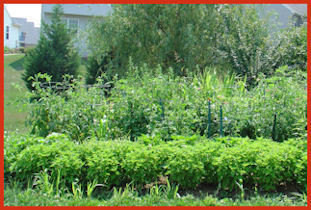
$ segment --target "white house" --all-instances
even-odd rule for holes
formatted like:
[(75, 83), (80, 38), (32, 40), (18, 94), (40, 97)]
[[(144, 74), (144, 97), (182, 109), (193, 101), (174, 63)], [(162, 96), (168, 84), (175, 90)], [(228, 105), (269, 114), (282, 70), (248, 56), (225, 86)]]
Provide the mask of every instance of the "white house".
[(18, 48), (19, 46), (19, 31), (20, 25), (15, 23), (12, 19), (7, 10), (5, 6), (4, 7), (4, 46), (10, 48)]
[[(86, 32), (88, 25), (93, 18), (97, 16), (108, 16), (112, 11), (112, 7), (108, 4), (62, 4), (63, 11), (63, 15), (62, 19), (66, 24), (68, 28), (72, 29), (77, 30), (77, 36), (75, 41), (75, 45), (78, 49), (80, 54), (84, 57), (87, 56), (86, 37)], [(44, 23), (51, 24), (51, 15), (55, 4), (42, 4), (41, 13), (41, 19)]]
[(39, 39), (40, 33), (40, 28), (35, 26), (33, 22), (28, 22), (26, 18), (15, 18), (13, 17), (12, 19), (14, 23), (20, 25), (19, 32), (19, 43), (20, 47), (24, 47), (33, 46), (37, 44)]

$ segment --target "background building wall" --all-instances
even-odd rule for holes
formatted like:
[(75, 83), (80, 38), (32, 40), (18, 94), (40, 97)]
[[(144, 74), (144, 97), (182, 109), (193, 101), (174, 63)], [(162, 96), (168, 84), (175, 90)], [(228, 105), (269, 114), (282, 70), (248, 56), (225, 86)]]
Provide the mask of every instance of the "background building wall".
[[(12, 20), (10, 16), (5, 7), (4, 8), (4, 42), (4, 46), (11, 48), (18, 48), (19, 46), (19, 40), (18, 42), (19, 36), (19, 27), (16, 25), (14, 25)], [(9, 27), (9, 39), (6, 38), (6, 32), (7, 32), (6, 28)]]

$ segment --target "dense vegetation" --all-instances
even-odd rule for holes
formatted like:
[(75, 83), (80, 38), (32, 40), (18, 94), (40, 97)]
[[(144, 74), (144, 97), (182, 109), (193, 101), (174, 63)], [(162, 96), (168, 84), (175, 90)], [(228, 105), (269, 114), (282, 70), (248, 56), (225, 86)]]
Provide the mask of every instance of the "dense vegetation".
[[(52, 189), (56, 186), (74, 193), (74, 186), (86, 194), (88, 186), (93, 182), (103, 185), (103, 190), (111, 190), (115, 187), (124, 187), (130, 183), (138, 190), (144, 190), (168, 180), (181, 190), (194, 189), (201, 186), (211, 185), (222, 191), (234, 192), (248, 190), (269, 191), (293, 189), (304, 193), (306, 189), (307, 152), (306, 131), (306, 94), (305, 85), (301, 80), (306, 74), (297, 72), (288, 75), (286, 66), (279, 69), (274, 77), (260, 79), (257, 86), (247, 91), (245, 79), (236, 79), (234, 75), (218, 78), (217, 74), (210, 71), (204, 74), (191, 77), (176, 77), (172, 74), (163, 74), (160, 67), (152, 70), (130, 66), (132, 73), (128, 75), (126, 80), (118, 80), (114, 82), (114, 87), (106, 96), (101, 79), (92, 87), (85, 88), (78, 79), (72, 83), (64, 81), (60, 86), (66, 86), (67, 90), (58, 92), (51, 88), (40, 88), (40, 82), (34, 83), (36, 90), (29, 97), (40, 96), (38, 100), (28, 102), (31, 110), (29, 120), (34, 136), (16, 136), (10, 135), (5, 137), (5, 176), (7, 180), (15, 180), (27, 186), (39, 174), (49, 177)], [(220, 122), (219, 109), (221, 105), (223, 112), (223, 135), (232, 136), (220, 138)], [(49, 80), (49, 76), (40, 74), (35, 77)], [(211, 104), (211, 122), (209, 123), (209, 100)], [(212, 138), (207, 139), (209, 131)], [(152, 72), (152, 76), (144, 72)]]
[(286, 29), (287, 32), (274, 33), (268, 15), (263, 18), (259, 18), (260, 5), (218, 5), (214, 4), (188, 5), (137, 5), (114, 5), (112, 15), (95, 21), (90, 28), (89, 37), (89, 45), (91, 52), (89, 78), (94, 80), (96, 75), (104, 73), (111, 79), (117, 73), (119, 77), (125, 77), (130, 59), (138, 66), (147, 63), (152, 69), (159, 65), (165, 69), (172, 68), (175, 75), (186, 76), (198, 68), (202, 71), (206, 66), (217, 66), (222, 71), (227, 73), (233, 71), (239, 76), (247, 76), (247, 84), (256, 84), (256, 78), (262, 73), (266, 75), (272, 75), (276, 69), (283, 65), (295, 65), (304, 70), (306, 69), (306, 51), (307, 41), (306, 24), (299, 29)]
[(84, 190), (88, 183), (95, 181), (104, 185), (104, 188), (109, 189), (114, 186), (124, 186), (131, 183), (140, 188), (154, 185), (162, 179), (166, 185), (166, 179), (184, 189), (193, 189), (202, 184), (218, 185), (219, 189), (232, 191), (239, 189), (240, 185), (248, 189), (256, 189), (265, 191), (274, 190), (278, 187), (296, 186), (298, 190), (306, 189), (307, 157), (307, 141), (291, 139), (283, 143), (279, 143), (264, 139), (251, 140), (246, 138), (217, 138), (210, 140), (196, 136), (191, 137), (173, 136), (174, 141), (167, 142), (148, 137), (142, 137), (136, 143), (126, 140), (102, 141), (90, 140), (81, 144), (76, 144), (64, 135), (53, 134), (45, 138), (32, 137), (6, 138), (7, 146), (5, 150), (5, 173), (27, 183), (27, 181), (33, 180), (34, 176), (44, 171), (51, 176), (54, 181), (61, 179), (60, 185), (68, 187), (77, 180)]
[[(222, 106), (222, 119), (223, 135), (247, 137), (254, 139), (258, 137), (272, 138), (277, 141), (283, 141), (289, 138), (295, 138), (306, 137), (306, 86), (304, 81), (305, 73), (293, 73), (289, 76), (287, 66), (280, 68), (274, 76), (269, 78), (258, 77), (258, 85), (247, 91), (245, 79), (239, 79), (234, 75), (226, 75), (219, 79), (213, 69), (192, 77), (176, 77), (172, 74), (163, 74), (161, 68), (153, 69), (146, 67), (138, 68), (131, 66), (129, 71), (135, 72), (127, 76), (127, 80), (116, 80), (113, 84), (114, 88), (109, 92), (110, 96), (106, 96), (105, 88), (101, 87), (102, 81), (87, 89), (78, 80), (69, 87), (68, 81), (61, 85), (69, 88), (61, 94), (53, 94), (54, 89), (42, 89), (37, 82), (37, 91), (32, 93), (29, 97), (41, 96), (41, 100), (29, 103), (31, 109), (29, 122), (32, 127), (32, 133), (41, 136), (46, 136), (52, 132), (65, 133), (74, 141), (81, 142), (90, 137), (110, 139), (117, 139), (121, 137), (128, 136), (133, 140), (142, 135), (157, 136), (168, 141), (172, 135), (193, 135), (218, 136), (220, 132), (220, 106)], [(210, 119), (209, 123), (209, 100), (210, 102)], [(39, 75), (42, 79), (47, 76)]]
[(77, 51), (73, 47), (71, 42), (72, 38), (72, 34), (66, 27), (61, 18), (62, 12), (62, 7), (58, 5), (53, 8), (53, 12), (51, 18), (51, 24), (42, 23), (42, 30), (40, 35), (40, 39), (36, 47), (27, 53), (25, 59), (25, 71), (23, 76), (23, 80), (25, 81), (26, 85), (29, 90), (33, 90), (34, 88), (32, 84), (34, 80), (34, 76), (39, 73), (46, 73), (52, 76), (51, 81), (56, 82), (62, 81), (65, 74), (76, 76), (79, 65), (79, 59)]
[[(270, 36), (265, 20), (259, 18), (257, 7), (237, 5), (116, 5), (111, 16), (95, 20), (89, 36), (91, 52), (88, 62), (88, 74), (86, 78), (76, 77), (77, 55), (70, 42), (70, 34), (60, 20), (61, 8), (55, 6), (52, 25), (45, 25), (38, 46), (28, 52), (25, 61), (26, 72), (23, 78), (30, 91), (18, 99), (29, 112), (27, 120), (31, 133), (4, 133), (4, 154), (5, 202), (10, 205), (27, 205), (34, 204), (28, 200), (42, 195), (37, 204), (68, 205), (73, 203), (79, 205), (133, 205), (134, 200), (139, 205), (263, 205), (260, 201), (265, 200), (267, 205), (306, 205), (307, 161), (306, 120), (307, 116), (306, 71), (306, 26), (290, 28)], [(261, 197), (264, 193), (285, 192), (297, 192), (294, 204), (285, 196)], [(213, 196), (205, 193), (195, 197), (187, 194), (199, 189), (212, 189)]]

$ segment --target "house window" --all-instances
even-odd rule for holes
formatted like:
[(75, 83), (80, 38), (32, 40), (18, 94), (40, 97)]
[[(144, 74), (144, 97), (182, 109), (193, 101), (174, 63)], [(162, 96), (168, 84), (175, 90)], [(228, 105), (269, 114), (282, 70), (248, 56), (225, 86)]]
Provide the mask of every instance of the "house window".
[(6, 39), (9, 40), (9, 26), (6, 26)]
[(20, 34), (19, 41), (25, 41), (26, 36), (26, 32), (21, 32)]
[(78, 19), (69, 19), (68, 22), (68, 28), (74, 30), (78, 30), (79, 23)]
[(75, 18), (65, 18), (67, 19), (63, 19), (63, 23), (67, 26), (66, 27), (75, 33), (79, 32), (78, 31), (79, 25), (79, 20)]

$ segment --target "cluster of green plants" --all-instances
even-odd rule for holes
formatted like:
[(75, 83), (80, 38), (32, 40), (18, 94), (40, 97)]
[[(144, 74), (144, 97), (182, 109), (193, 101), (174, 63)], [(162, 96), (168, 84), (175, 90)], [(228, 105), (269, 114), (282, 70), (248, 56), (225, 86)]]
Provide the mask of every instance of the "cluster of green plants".
[(278, 46), (277, 50), (275, 50), (273, 58), (275, 67), (276, 66), (286, 65), (290, 66), (292, 71), (297, 70), (302, 70), (307, 71), (307, 25), (303, 24), (302, 26), (298, 27), (291, 27), (286, 29), (279, 34), (278, 39)]
[(102, 184), (106, 190), (116, 186), (120, 187), (130, 183), (141, 189), (154, 185), (167, 180), (183, 189), (193, 189), (200, 185), (216, 185), (220, 189), (229, 191), (248, 188), (269, 191), (284, 187), (296, 186), (298, 190), (306, 190), (307, 166), (307, 141), (303, 139), (293, 139), (283, 142), (277, 142), (261, 138), (254, 140), (246, 138), (238, 138), (228, 137), (209, 139), (198, 136), (187, 137), (181, 136), (172, 136), (173, 140), (168, 142), (146, 136), (141, 137), (135, 142), (126, 139), (101, 141), (92, 139), (79, 144), (72, 141), (66, 135), (54, 133), (45, 138), (39, 137), (23, 137), (9, 136), (4, 138), (6, 146), (4, 151), (5, 173), (6, 178), (14, 179), (26, 183), (34, 179), (35, 175), (45, 171), (54, 181), (61, 180), (58, 186), (65, 187), (72, 186), (72, 183), (78, 183), (82, 190), (86, 190), (89, 183), (96, 182)]
[(261, 74), (272, 75), (276, 69), (283, 65), (295, 66), (305, 71), (307, 60), (307, 37), (306, 24), (299, 27), (290, 27), (281, 31), (274, 30), (270, 19), (274, 15), (259, 15), (262, 8), (258, 5), (221, 5), (217, 4), (183, 5), (114, 5), (112, 14), (108, 17), (95, 19), (89, 30), (88, 38), (91, 55), (90, 64), (88, 70), (88, 78), (95, 82), (96, 77), (104, 71), (110, 79), (117, 73), (121, 78), (126, 76), (127, 67), (131, 58), (135, 64), (140, 65), (146, 63), (153, 68), (160, 64), (165, 69), (172, 67), (176, 76), (188, 76), (190, 72), (195, 71), (197, 65), (201, 70), (210, 65), (220, 66), (233, 71), (239, 76), (247, 77), (246, 82), (251, 85), (257, 85), (256, 78)]
[[(43, 23), (43, 29), (38, 46), (27, 52), (25, 58), (25, 71), (23, 78), (29, 91), (23, 101), (30, 113), (27, 119), (32, 135), (4, 134), (4, 176), (7, 183), (18, 182), (29, 189), (17, 196), (30, 197), (43, 194), (52, 199), (57, 196), (59, 202), (69, 203), (67, 199), (88, 204), (100, 204), (90, 198), (95, 188), (113, 192), (112, 198), (99, 205), (133, 204), (128, 200), (155, 203), (162, 199), (166, 201), (161, 204), (183, 204), (187, 201), (193, 201), (196, 205), (241, 204), (232, 200), (218, 200), (209, 196), (198, 201), (193, 198), (179, 196), (178, 190), (196, 189), (200, 186), (213, 186), (222, 191), (239, 191), (241, 199), (245, 201), (245, 189), (257, 191), (272, 191), (291, 188), (306, 193), (307, 164), (306, 117), (307, 112), (306, 75), (306, 26), (286, 29), (276, 41), (271, 36), (265, 20), (259, 18), (257, 7), (240, 5), (115, 5), (113, 14), (103, 21), (100, 17), (92, 24), (89, 37), (90, 56), (88, 60), (86, 80), (76, 75), (79, 64), (77, 51), (72, 46), (71, 31), (67, 30), (61, 19), (62, 10), (59, 5), (54, 7), (51, 26)], [(142, 200), (134, 188), (148, 193)]]
[[(306, 26), (290, 30), (281, 37), (278, 47), (284, 47), (272, 52), (269, 48), (271, 40), (267, 36), (268, 32), (265, 28), (264, 20), (259, 20), (256, 7), (223, 5), (118, 5), (114, 7), (114, 13), (103, 22), (99, 20), (94, 22), (90, 40), (90, 46), (93, 53), (89, 59), (87, 83), (95, 86), (86, 89), (81, 78), (76, 80), (77, 54), (71, 45), (70, 31), (66, 29), (60, 18), (62, 11), (60, 5), (54, 8), (52, 25), (44, 25), (44, 29), (37, 47), (26, 56), (25, 63), (26, 71), (23, 77), (29, 90), (33, 90), (30, 97), (31, 112), (29, 118), (32, 132), (40, 136), (46, 136), (52, 132), (67, 133), (74, 141), (82, 141), (90, 137), (113, 139), (128, 136), (133, 140), (142, 135), (158, 136), (167, 140), (173, 135), (192, 135), (197, 134), (209, 136), (228, 135), (254, 138), (259, 137), (271, 137), (275, 140), (282, 141), (292, 137), (305, 136), (306, 107), (305, 81), (306, 76), (302, 73), (292, 74), (291, 68), (284, 66), (275, 71), (276, 67), (286, 64), (304, 69), (306, 61)], [(207, 65), (216, 66), (216, 70), (228, 75), (219, 80), (218, 73), (204, 69)], [(109, 93), (101, 86), (108, 81), (113, 88)], [(149, 27), (153, 29), (140, 34), (135, 32)], [(220, 57), (225, 63), (212, 63)], [(234, 70), (235, 74), (229, 74), (226, 68)], [(140, 67), (133, 67), (132, 60)], [(147, 22), (136, 21), (146, 18)], [(223, 117), (219, 116), (222, 108)], [(45, 72), (50, 76), (42, 76)], [(103, 35), (103, 40), (97, 39)], [(175, 24), (181, 26), (176, 29)]]
[[(41, 74), (36, 76), (34, 85), (36, 90), (30, 93), (30, 98), (38, 98), (28, 103), (31, 111), (28, 119), (32, 129), (32, 133), (41, 136), (46, 136), (52, 132), (65, 133), (74, 141), (81, 142), (88, 138), (109, 139), (117, 139), (129, 135), (132, 141), (143, 135), (158, 136), (163, 139), (169, 140), (172, 135), (198, 135), (211, 137), (220, 136), (220, 108), (222, 108), (222, 134), (226, 136), (237, 136), (255, 138), (259, 137), (272, 138), (277, 141), (283, 141), (289, 138), (298, 138), (306, 136), (306, 87), (304, 83), (305, 73), (297, 72), (288, 73), (287, 65), (278, 69), (273, 77), (265, 78), (264, 76), (258, 77), (258, 86), (248, 89), (246, 78), (239, 78), (234, 74), (219, 77), (217, 72), (211, 68), (200, 74), (195, 74), (191, 77), (176, 77), (170, 68), (164, 73), (161, 67), (152, 70), (146, 66), (138, 67), (130, 65), (127, 79), (117, 79), (112, 83), (113, 87), (107, 94), (107, 89), (103, 86), (104, 78), (98, 80), (96, 84), (87, 88), (83, 85), (81, 80), (73, 80), (69, 77), (62, 83), (57, 85), (51, 84), (41, 88), (40, 80), (45, 80), (47, 85), (52, 80), (49, 76)], [(57, 87), (66, 89), (59, 93)]]
[(11, 54), (20, 53), (24, 53), (28, 52), (28, 51), (33, 49), (33, 47), (24, 47), (14, 48), (10, 48), (5, 46), (4, 49), (4, 54)]
[(56, 5), (53, 9), (53, 12), (51, 16), (51, 24), (42, 23), (42, 29), (38, 43), (35, 48), (26, 52), (24, 65), (25, 71), (22, 77), (27, 87), (30, 91), (35, 88), (32, 86), (35, 75), (39, 73), (43, 74), (46, 73), (52, 76), (50, 81), (57, 82), (61, 82), (63, 79), (63, 75), (68, 74), (76, 78), (80, 60), (77, 50), (73, 47), (72, 38), (72, 31), (66, 28), (66, 26), (61, 17), (63, 13), (63, 9), (60, 5)]

